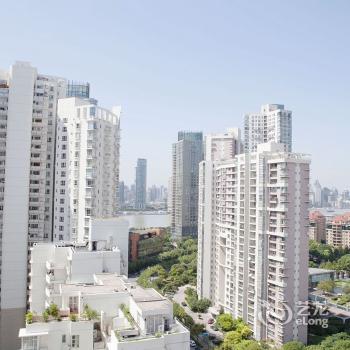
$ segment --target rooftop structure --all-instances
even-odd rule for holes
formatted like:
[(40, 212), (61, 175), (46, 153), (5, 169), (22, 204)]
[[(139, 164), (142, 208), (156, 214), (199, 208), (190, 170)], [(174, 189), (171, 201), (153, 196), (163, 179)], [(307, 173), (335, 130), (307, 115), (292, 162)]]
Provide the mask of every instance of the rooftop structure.
[[(33, 321), (19, 331), (19, 336), (22, 341), (22, 349), (44, 349), (51, 350), (56, 349), (81, 348), (85, 350), (101, 349), (116, 350), (189, 350), (190, 332), (173, 317), (173, 307), (170, 301), (151, 288), (144, 289), (134, 282), (130, 282), (126, 277), (113, 273), (91, 273), (92, 283), (75, 283), (69, 280), (58, 284), (52, 300), (58, 307), (58, 316), (44, 319), (42, 310), (31, 303), (31, 309), (34, 314)], [(47, 271), (54, 267), (48, 260), (46, 264)], [(87, 310), (95, 314), (90, 320)], [(36, 267), (32, 264), (32, 270)]]

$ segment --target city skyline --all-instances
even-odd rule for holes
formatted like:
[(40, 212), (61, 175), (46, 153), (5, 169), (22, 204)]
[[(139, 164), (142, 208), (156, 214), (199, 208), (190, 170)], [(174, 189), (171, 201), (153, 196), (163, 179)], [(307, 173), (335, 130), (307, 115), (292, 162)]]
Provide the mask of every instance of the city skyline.
[[(91, 95), (97, 98), (102, 105), (109, 107), (117, 103), (122, 105), (121, 178), (129, 184), (133, 181), (135, 158), (146, 158), (149, 162), (149, 183), (167, 185), (171, 170), (171, 140), (175, 139), (178, 130), (200, 130), (204, 135), (231, 127), (243, 127), (242, 117), (247, 113), (256, 111), (264, 103), (281, 103), (293, 111), (294, 151), (311, 154), (313, 160), (311, 178), (329, 186), (333, 184), (341, 190), (350, 186), (347, 180), (350, 165), (345, 161), (350, 142), (346, 135), (350, 125), (347, 116), (347, 101), (350, 72), (348, 64), (349, 50), (344, 44), (349, 36), (350, 28), (346, 20), (350, 4), (345, 1), (337, 1), (337, 7), (317, 1), (308, 2), (278, 3), (274, 1), (241, 3), (224, 1), (219, 5), (201, 1), (168, 3), (153, 1), (153, 6), (139, 2), (116, 3), (108, 1), (98, 8), (88, 1), (84, 7), (74, 4), (66, 11), (68, 1), (57, 4), (44, 4), (37, 2), (21, 4), (23, 11), (19, 11), (14, 3), (3, 3), (3, 34), (0, 67), (6, 69), (17, 60), (28, 60), (45, 74), (52, 74), (76, 80), (87, 81), (91, 84)], [(72, 34), (69, 28), (61, 25), (61, 17), (86, 30)], [(337, 145), (331, 146), (331, 142), (320, 142), (326, 134), (337, 137)], [(85, 24), (102, 21), (104, 26), (91, 28)], [(98, 39), (98, 50), (90, 50), (90, 44)], [(146, 141), (151, 133), (158, 132), (152, 143)], [(12, 23), (14, 14), (21, 25), (14, 27)], [(34, 21), (35, 15), (40, 17), (41, 21)]]

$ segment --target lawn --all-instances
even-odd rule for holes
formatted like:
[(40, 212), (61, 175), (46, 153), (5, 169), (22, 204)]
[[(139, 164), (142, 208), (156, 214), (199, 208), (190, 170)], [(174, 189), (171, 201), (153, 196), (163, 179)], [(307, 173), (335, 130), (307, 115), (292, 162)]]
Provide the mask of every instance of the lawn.
[(340, 288), (349, 287), (350, 289), (350, 280), (335, 280), (336, 287)]

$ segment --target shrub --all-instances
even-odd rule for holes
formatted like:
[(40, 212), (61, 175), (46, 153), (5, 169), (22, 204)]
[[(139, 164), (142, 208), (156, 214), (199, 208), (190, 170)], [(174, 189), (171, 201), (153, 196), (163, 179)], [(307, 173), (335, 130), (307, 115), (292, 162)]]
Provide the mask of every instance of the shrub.
[(43, 317), (44, 322), (48, 322), (49, 318), (49, 314), (47, 310), (45, 310), (42, 315)]
[(59, 310), (57, 305), (53, 303), (51, 303), (49, 307), (46, 310), (48, 314), (49, 315), (57, 319), (59, 315)]
[(29, 311), (29, 312), (26, 313), (25, 318), (27, 324), (29, 324), (33, 323), (33, 313)]
[(77, 320), (77, 315), (72, 313), (69, 315), (69, 317), (72, 322), (76, 322)]
[(98, 318), (98, 314), (97, 311), (92, 309), (86, 304), (85, 306), (84, 304), (84, 308), (83, 317), (89, 320), (97, 319)]

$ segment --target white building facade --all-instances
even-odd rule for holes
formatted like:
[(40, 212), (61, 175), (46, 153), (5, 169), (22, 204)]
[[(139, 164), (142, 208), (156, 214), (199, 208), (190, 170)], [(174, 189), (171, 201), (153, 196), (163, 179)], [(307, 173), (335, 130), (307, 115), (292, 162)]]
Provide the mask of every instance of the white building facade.
[(205, 159), (199, 165), (199, 190), (198, 213), (198, 244), (197, 267), (197, 290), (199, 295), (203, 298), (214, 299), (215, 288), (216, 284), (215, 263), (215, 211), (213, 211), (215, 198), (215, 165), (226, 160), (232, 159), (241, 152), (242, 146), (240, 129), (232, 128), (225, 133), (206, 135), (204, 140), (205, 150)]
[(17, 344), (16, 328), (21, 326), (26, 306), (27, 278), (27, 259), (28, 247), (34, 242), (51, 240), (52, 226), (53, 185), (54, 167), (57, 99), (66, 96), (66, 79), (39, 74), (36, 68), (25, 62), (16, 62), (9, 71), (0, 71), (0, 253), (0, 348), (16, 348)]
[[(30, 288), (30, 309), (33, 314), (33, 323), (27, 323), (25, 328), (20, 329), (19, 334), (22, 344), (21, 350), (35, 350), (44, 348), (48, 350), (69, 349), (77, 348), (87, 350), (99, 349), (114, 350), (190, 350), (190, 333), (186, 328), (173, 318), (173, 304), (153, 289), (142, 288), (119, 273), (123, 268), (121, 257), (123, 241), (129, 237), (121, 239), (119, 234), (117, 243), (106, 235), (93, 235), (86, 248), (78, 244), (35, 244), (32, 249), (31, 272), (32, 282)], [(55, 303), (58, 308), (59, 317), (50, 317), (46, 322), (43, 316), (45, 308)], [(85, 315), (86, 306), (95, 311), (97, 316), (89, 320)]]
[(254, 113), (246, 114), (244, 122), (245, 152), (257, 152), (257, 145), (263, 143), (272, 142), (279, 143), (284, 145), (284, 150), (288, 152), (292, 152), (292, 112), (284, 109), (284, 105), (278, 104), (265, 104), (267, 105), (262, 105), (260, 113)]
[[(301, 304), (308, 300), (308, 237), (307, 233), (309, 192), (309, 159), (303, 155), (284, 152), (285, 146), (272, 143), (259, 145), (255, 153), (240, 154), (233, 159), (214, 164), (214, 177), (209, 179), (215, 188), (204, 201), (207, 207), (211, 208), (214, 225), (209, 226), (206, 230), (213, 230), (210, 250), (215, 249), (211, 256), (210, 267), (203, 267), (198, 280), (197, 288), (200, 297), (209, 297), (216, 307), (232, 314), (234, 318), (242, 317), (252, 329), (256, 339), (271, 339), (278, 345), (293, 340), (307, 341), (307, 326), (304, 316), (299, 315)], [(207, 271), (214, 275), (214, 286), (206, 286), (205, 281), (210, 278)], [(204, 240), (203, 246), (210, 242), (209, 238)], [(290, 315), (292, 320), (285, 322), (285, 318)], [(210, 215), (210, 209), (204, 208), (208, 211), (206, 215)], [(200, 192), (207, 193), (204, 187)]]
[(119, 181), (120, 116), (120, 108), (116, 107), (111, 111), (97, 106), (94, 101), (76, 98), (68, 98), (59, 100), (58, 107), (58, 119), (56, 152), (54, 216), (54, 222), (53, 237), (54, 241), (69, 240), (83, 242), (89, 235), (91, 217), (110, 218), (116, 215), (118, 207), (117, 197)]

